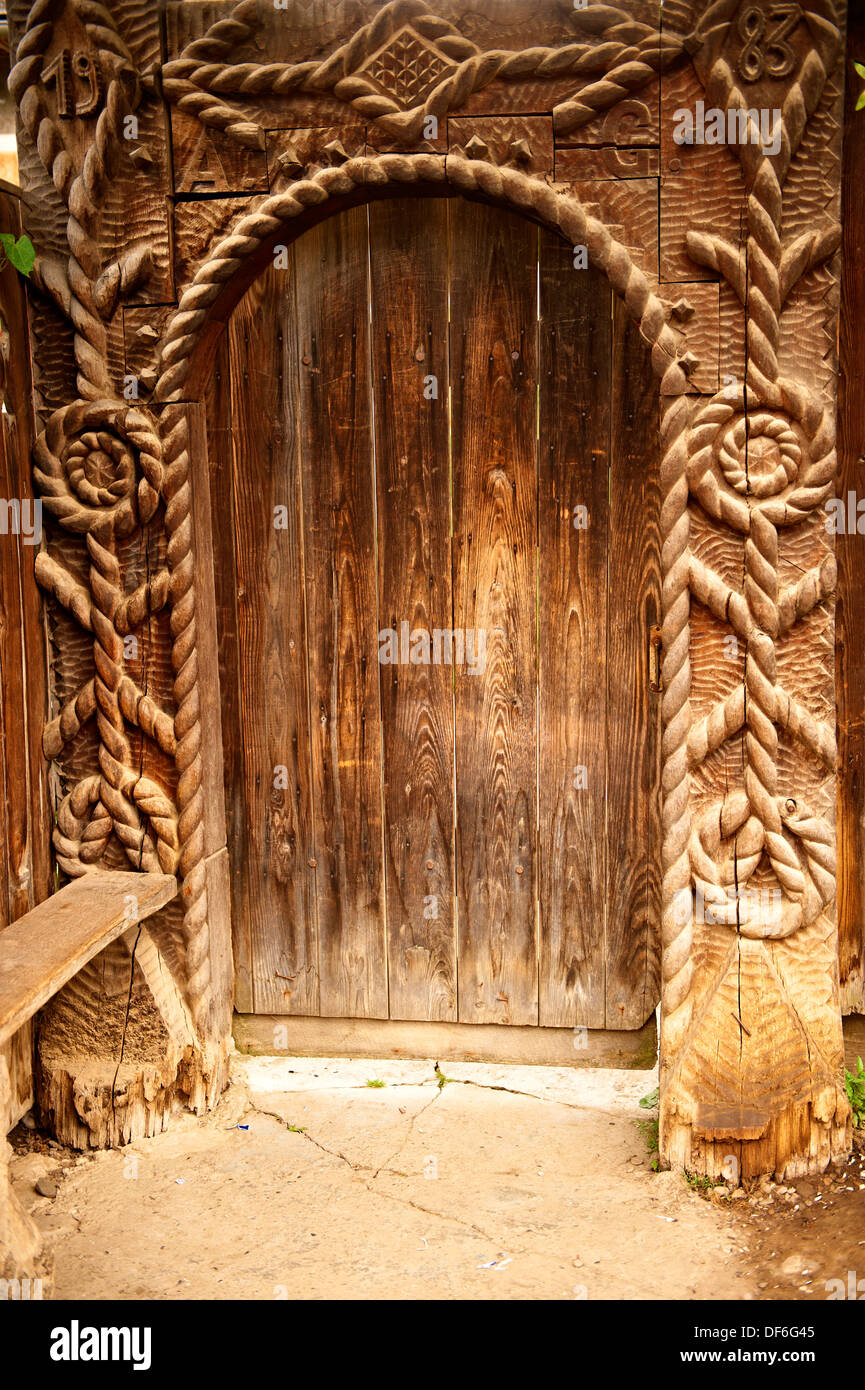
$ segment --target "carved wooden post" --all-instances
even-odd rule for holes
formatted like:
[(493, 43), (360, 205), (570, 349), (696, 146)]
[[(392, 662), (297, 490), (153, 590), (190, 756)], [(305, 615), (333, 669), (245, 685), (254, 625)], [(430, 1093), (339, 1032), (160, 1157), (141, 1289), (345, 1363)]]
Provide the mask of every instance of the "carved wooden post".
[(837, 308), (836, 277), (824, 267), (838, 247), (839, 62), (842, 36), (831, 5), (802, 6), (778, 19), (767, 6), (712, 5), (694, 55), (695, 81), (665, 91), (666, 120), (716, 122), (712, 149), (668, 148), (673, 177), (668, 208), (704, 167), (716, 169), (718, 210), (710, 234), (695, 220), (681, 245), (672, 229), (667, 253), (721, 274), (722, 390), (695, 408), (665, 456), (665, 869), (662, 1148), (671, 1162), (706, 1172), (814, 1171), (847, 1147), (850, 1118), (841, 1080), (842, 1052), (837, 982), (835, 912), (833, 613), (835, 565), (824, 509), (835, 479), (835, 376), (832, 343)]
[[(125, 861), (181, 874), (184, 910), (153, 931), (182, 999), (154, 1000), (154, 970), (134, 968), (120, 951), (65, 992), (42, 1027), (42, 1098), (62, 1133), (78, 1142), (112, 1142), (161, 1124), (176, 1093), (204, 1106), (223, 1085), (230, 982), (206, 451), (198, 412), (209, 350), (238, 297), (280, 242), (347, 203), (395, 192), (454, 192), (519, 210), (587, 252), (638, 325), (659, 383), (664, 654), (662, 1151), (669, 1162), (706, 1173), (817, 1169), (850, 1143), (843, 1087), (835, 928), (833, 601), (835, 566), (825, 516), (835, 474), (834, 426), (840, 4), (689, 3), (634, 0), (616, 10), (526, 3), (524, 24), (464, 11), (457, 0), (370, 3), (367, 21), (346, 33), (337, 15), (312, 28), (302, 1), (282, 12), (256, 1), (165, 7), (165, 56), (155, 13), (139, 0), (41, 0), (13, 5), (14, 93), (20, 105), (22, 164), (39, 252), (33, 325), (43, 432), (35, 448), (36, 479), (55, 524), (37, 570), (50, 599), (56, 711), (43, 740), (61, 781), (54, 848), (62, 871), (74, 876)], [(116, 1109), (112, 1068), (122, 1058), (126, 1106)], [(84, 1036), (81, 1019), (98, 996), (102, 1020)]]
[[(146, 284), (150, 293), (170, 294), (164, 113), (151, 88), (159, 50), (157, 15), (137, 25), (141, 6), (38, 2), (10, 14), (16, 61), (9, 86), (19, 104), (22, 176), (34, 199), (30, 228), (37, 245), (34, 351), (42, 432), (34, 448), (35, 478), (54, 527), (37, 561), (37, 578), (55, 602), (51, 620), (56, 715), (43, 732), (44, 753), (56, 762), (60, 783), (54, 840), (58, 866), (70, 878), (118, 865), (179, 873), (183, 906), (154, 923), (152, 936), (117, 942), (58, 996), (40, 1023), (38, 1100), (60, 1137), (80, 1146), (122, 1142), (163, 1125), (176, 1095), (199, 1110), (223, 1089), (230, 1009), (225, 885), (208, 899), (220, 877), (220, 857), (205, 840), (203, 785), (191, 499), (183, 419), (146, 410), (124, 373), (122, 304)], [(157, 944), (162, 967), (147, 967)], [(182, 989), (189, 1009), (173, 996)]]

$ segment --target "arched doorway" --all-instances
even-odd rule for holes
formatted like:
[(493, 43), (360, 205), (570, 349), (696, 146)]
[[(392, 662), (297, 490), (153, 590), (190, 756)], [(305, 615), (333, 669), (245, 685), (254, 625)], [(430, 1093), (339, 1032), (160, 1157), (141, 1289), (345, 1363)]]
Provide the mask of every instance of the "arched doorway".
[(283, 246), (237, 306), (218, 347), (207, 392), (233, 921), (240, 1012), (639, 1029), (657, 1003), (660, 904), (659, 711), (655, 629), (660, 615), (656, 389), (645, 347), (606, 279), (560, 238), (512, 212), (455, 198), (404, 198), (351, 207)]

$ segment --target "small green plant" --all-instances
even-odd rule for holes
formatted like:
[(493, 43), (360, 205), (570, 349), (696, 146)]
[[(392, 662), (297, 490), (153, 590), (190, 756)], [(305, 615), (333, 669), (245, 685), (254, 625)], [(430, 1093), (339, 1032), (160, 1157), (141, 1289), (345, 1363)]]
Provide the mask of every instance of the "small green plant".
[(367, 1087), (372, 1088), (383, 1088), (386, 1083), (378, 1079), (368, 1079), (366, 1083)]
[(290, 1132), (299, 1133), (306, 1133), (306, 1127), (299, 1127), (293, 1124), (288, 1124), (287, 1128)]
[[(865, 79), (865, 65), (858, 63), (854, 63), (854, 69), (861, 78)], [(865, 90), (860, 94), (857, 100), (856, 107), (857, 111), (865, 107)]]
[(450, 1084), (453, 1080), (453, 1078), (449, 1078), (441, 1071), (437, 1062), (434, 1069), (436, 1074), (438, 1089), (441, 1091), (446, 1084)]
[(845, 1069), (845, 1080), (847, 1096), (852, 1110), (854, 1127), (865, 1127), (865, 1070), (862, 1063), (861, 1057), (857, 1057), (857, 1069), (855, 1073)]
[(29, 237), (23, 235), (17, 239), (10, 233), (0, 233), (0, 271), (8, 264), (12, 265), (24, 278), (29, 278), (35, 263), (35, 250)]
[[(17, 239), (10, 233), (0, 233), (0, 271), (4, 270), (7, 264), (13, 266), (24, 278), (29, 278), (35, 263), (35, 250), (29, 237), (23, 235)], [(0, 332), (4, 327), (3, 322), (0, 318)]]
[[(657, 1115), (650, 1118), (635, 1120), (636, 1124), (644, 1138), (651, 1161), (651, 1170), (657, 1172), (660, 1168), (659, 1141), (659, 1119)], [(659, 1089), (655, 1088), (652, 1092), (641, 1098), (639, 1104), (641, 1108), (649, 1110), (657, 1107), (659, 1100)]]
[(699, 1175), (685, 1171), (685, 1178), (688, 1186), (694, 1190), (705, 1192), (715, 1186), (715, 1180), (707, 1175)]

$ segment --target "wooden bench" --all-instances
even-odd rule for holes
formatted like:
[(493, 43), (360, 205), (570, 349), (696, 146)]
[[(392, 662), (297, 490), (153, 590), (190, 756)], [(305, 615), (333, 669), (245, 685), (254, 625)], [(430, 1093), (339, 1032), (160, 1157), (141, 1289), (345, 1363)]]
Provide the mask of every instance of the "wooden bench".
[[(75, 880), (0, 932), (0, 1274), (12, 1278), (41, 1276), (41, 1234), (30, 1216), (25, 1213), (11, 1187), (8, 1168), (9, 1148), (5, 1135), (21, 1112), (14, 1107), (7, 1046), (42, 1006), (109, 944), (128, 933), (127, 942), (166, 1012), (180, 1020), (179, 1026), (188, 1026), (183, 1000), (164, 969), (159, 950), (145, 929), (134, 929), (174, 898), (178, 890), (176, 878), (167, 875), (101, 871)], [(33, 1045), (27, 1032), (25, 1051)]]
[(118, 937), (158, 911), (178, 893), (177, 880), (170, 875), (110, 872), (89, 874), (70, 883), (0, 933), (0, 1047), (96, 955)]

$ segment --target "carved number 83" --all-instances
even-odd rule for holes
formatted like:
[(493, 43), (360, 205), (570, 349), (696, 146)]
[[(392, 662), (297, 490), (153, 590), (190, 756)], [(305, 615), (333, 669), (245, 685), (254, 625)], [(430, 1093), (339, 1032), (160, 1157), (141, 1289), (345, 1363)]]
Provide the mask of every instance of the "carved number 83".
[(764, 74), (777, 79), (788, 75), (794, 67), (795, 54), (786, 40), (801, 19), (801, 10), (799, 4), (781, 4), (770, 7), (768, 14), (758, 6), (751, 6), (742, 13), (738, 24), (739, 36), (746, 41), (739, 58), (738, 69), (740, 76), (748, 82), (758, 81)]
[[(57, 90), (58, 116), (64, 119), (87, 116), (96, 110), (102, 97), (103, 83), (102, 75), (97, 62), (92, 55), (80, 49), (73, 54), (64, 48), (42, 73), (42, 82), (46, 86), (56, 83)], [(88, 84), (88, 94), (83, 100), (76, 102), (73, 76)]]

